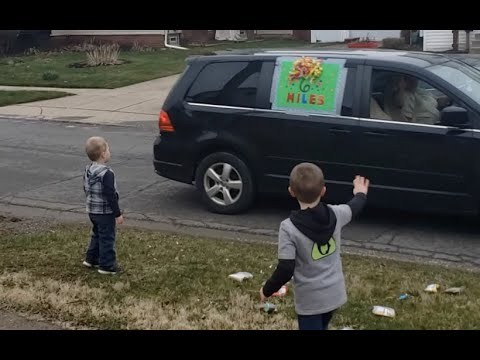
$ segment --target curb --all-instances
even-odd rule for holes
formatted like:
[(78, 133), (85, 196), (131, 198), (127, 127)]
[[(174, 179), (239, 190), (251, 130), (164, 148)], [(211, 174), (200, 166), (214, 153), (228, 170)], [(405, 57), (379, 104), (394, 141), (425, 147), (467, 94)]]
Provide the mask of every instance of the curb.
[(56, 119), (40, 117), (27, 117), (19, 115), (8, 115), (0, 113), (0, 119), (9, 120), (7, 119), (24, 120), (28, 121), (47, 122), (52, 122), (65, 124), (88, 125), (97, 127), (100, 126), (112, 126), (116, 127), (135, 128), (141, 128), (141, 126), (139, 125), (120, 124), (116, 123), (106, 123), (90, 122), (78, 120), (68, 120)]
[[(141, 228), (172, 233), (180, 233), (192, 236), (200, 236), (227, 240), (231, 240), (254, 243), (264, 243), (275, 246), (277, 242), (278, 231), (269, 229), (258, 229), (215, 223), (205, 223), (200, 221), (176, 218), (167, 218), (149, 214), (130, 213), (126, 212), (126, 218), (128, 222), (127, 227)], [(40, 201), (33, 202), (29, 200), (22, 201), (17, 199), (8, 200), (4, 197), (0, 202), (0, 212), (26, 218), (54, 218), (60, 222), (66, 222), (87, 223), (83, 206), (69, 206), (65, 204), (51, 203)], [(406, 251), (402, 252), (368, 248), (355, 240), (343, 239), (343, 253), (358, 256), (367, 256), (379, 260), (383, 259), (428, 265), (440, 266), (455, 269), (465, 270), (480, 273), (480, 267), (471, 263), (451, 261), (437, 258), (430, 254), (424, 256), (410, 253)]]

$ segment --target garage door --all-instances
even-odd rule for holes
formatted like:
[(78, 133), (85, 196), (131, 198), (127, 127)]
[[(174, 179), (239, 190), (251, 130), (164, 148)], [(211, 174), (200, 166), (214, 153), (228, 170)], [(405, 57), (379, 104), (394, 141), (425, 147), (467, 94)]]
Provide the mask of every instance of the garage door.
[(379, 41), (385, 39), (383, 38), (388, 38), (392, 37), (395, 38), (399, 38), (401, 30), (349, 30), (350, 34), (349, 38), (364, 38), (368, 37), (369, 39)]
[(343, 42), (348, 36), (348, 30), (311, 30), (311, 41), (312, 43), (323, 42)]

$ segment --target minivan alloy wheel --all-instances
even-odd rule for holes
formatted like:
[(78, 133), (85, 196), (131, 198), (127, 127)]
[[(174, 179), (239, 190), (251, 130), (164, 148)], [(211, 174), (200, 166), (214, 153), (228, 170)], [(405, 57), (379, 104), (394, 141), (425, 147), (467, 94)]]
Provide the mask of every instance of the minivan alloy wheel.
[(237, 169), (228, 163), (220, 162), (222, 163), (216, 163), (210, 166), (205, 173), (203, 181), (205, 192), (210, 199), (217, 204), (223, 206), (233, 205), (241, 198), (243, 185), (242, 179)]

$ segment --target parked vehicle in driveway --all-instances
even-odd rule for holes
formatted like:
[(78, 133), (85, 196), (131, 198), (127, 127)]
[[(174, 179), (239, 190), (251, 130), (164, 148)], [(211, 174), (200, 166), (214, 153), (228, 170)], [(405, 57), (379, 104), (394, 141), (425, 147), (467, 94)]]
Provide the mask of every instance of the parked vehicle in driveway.
[(163, 106), (159, 121), (160, 133), (154, 144), (154, 166), (157, 174), (177, 181), (196, 185), (206, 206), (212, 211), (225, 214), (234, 214), (248, 209), (258, 193), (287, 194), (289, 173), (296, 164), (306, 161), (316, 163), (323, 169), (327, 179), (327, 201), (334, 203), (347, 201), (351, 195), (351, 184), (355, 175), (360, 174), (372, 180), (368, 203), (373, 206), (447, 213), (476, 214), (480, 208), (480, 73), (473, 67), (453, 58), (438, 54), (405, 52), (361, 51), (297, 51), (291, 50), (242, 55), (220, 55), (191, 58), (187, 62), (187, 68), (172, 89)]

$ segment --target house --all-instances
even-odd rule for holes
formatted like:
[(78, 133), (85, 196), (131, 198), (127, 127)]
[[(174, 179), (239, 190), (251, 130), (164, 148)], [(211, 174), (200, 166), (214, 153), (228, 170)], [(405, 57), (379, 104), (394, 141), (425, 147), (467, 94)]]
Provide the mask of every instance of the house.
[[(164, 47), (164, 30), (52, 30), (51, 33), (52, 40), (55, 46), (60, 46), (75, 43), (80, 43), (94, 37), (98, 40), (115, 42), (125, 46), (132, 45), (135, 41), (143, 45), (153, 47)], [(386, 37), (400, 37), (400, 30), (245, 30), (248, 39), (259, 38), (270, 38), (274, 37), (289, 38), (315, 43), (318, 42), (342, 42), (349, 38), (359, 37), (363, 38), (367, 37), (373, 40), (381, 40)], [(215, 39), (215, 30), (169, 30), (169, 34), (173, 37), (177, 36), (179, 41), (185, 44), (213, 42)], [(170, 38), (168, 43), (171, 43)]]
[[(423, 51), (429, 51), (436, 52), (452, 50), (453, 48), (453, 30), (420, 30), (420, 34), (423, 38)], [(473, 30), (470, 35), (471, 47), (471, 52), (480, 52), (480, 30)], [(459, 46), (459, 50), (466, 50), (466, 35), (465, 31), (460, 30), (458, 42)]]
[[(54, 46), (60, 46), (87, 41), (93, 38), (105, 41), (116, 42), (123, 46), (131, 46), (136, 42), (142, 45), (152, 47), (163, 47), (165, 42), (165, 30), (51, 30), (51, 39)], [(380, 41), (386, 38), (399, 38), (402, 30), (240, 30), (246, 39), (277, 37), (292, 38), (313, 43), (342, 42), (348, 39), (357, 38), (366, 38), (376, 41)], [(447, 51), (453, 49), (453, 30), (420, 30), (419, 35), (423, 40), (423, 51)], [(185, 44), (201, 44), (215, 41), (216, 30), (168, 30), (168, 37), (167, 42), (172, 45), (177, 45), (181, 42)], [(480, 52), (480, 30), (474, 30), (471, 36), (471, 52)], [(466, 36), (464, 31), (459, 31), (459, 50), (466, 50)]]
[(310, 38), (311, 43), (326, 42), (343, 42), (348, 39), (353, 38), (367, 38), (371, 40), (377, 41), (381, 41), (385, 38), (399, 38), (400, 36), (401, 30), (310, 30), (311, 34)]
[[(399, 38), (402, 30), (311, 30), (311, 43), (324, 42), (342, 42), (350, 38), (368, 38), (375, 41), (380, 41), (386, 38)], [(453, 30), (420, 30), (419, 35), (423, 40), (423, 51), (438, 52), (448, 51), (453, 49)], [(480, 52), (480, 30), (473, 30), (471, 37), (471, 52)], [(466, 50), (466, 35), (465, 31), (459, 31), (459, 50)]]
[[(122, 46), (130, 46), (136, 42), (142, 45), (152, 47), (163, 47), (165, 42), (165, 30), (51, 30), (51, 38), (54, 46), (64, 46), (69, 44), (80, 43), (90, 40), (94, 38), (99, 41), (112, 42), (118, 43)], [(215, 30), (168, 30), (169, 39), (167, 39), (169, 44), (176, 45), (180, 42), (187, 44), (200, 44), (215, 41)], [(255, 30), (243, 30), (246, 38), (252, 40), (255, 36)]]
[[(51, 39), (54, 46), (62, 46), (80, 43), (94, 39), (100, 41), (117, 43), (122, 46), (131, 46), (135, 43), (154, 48), (163, 47), (165, 42), (165, 30), (51, 30)], [(193, 30), (168, 30), (169, 38), (167, 42), (176, 46), (182, 37), (187, 42), (206, 42), (211, 39), (214, 39), (214, 30), (203, 30), (199, 31)]]
[[(131, 46), (134, 42), (151, 47), (163, 47), (165, 38), (165, 30), (51, 30), (51, 39), (54, 46), (64, 46), (70, 44), (76, 44), (93, 39), (109, 42), (115, 42), (123, 46)], [(188, 44), (200, 44), (215, 41), (215, 34), (216, 30), (168, 30), (169, 38), (167, 43), (178, 46), (177, 42), (172, 44), (171, 40)], [(245, 33), (245, 37), (250, 40), (256, 37), (261, 37), (265, 38), (272, 37), (283, 37), (300, 39), (306, 41), (310, 41), (310, 30), (241, 30)]]

